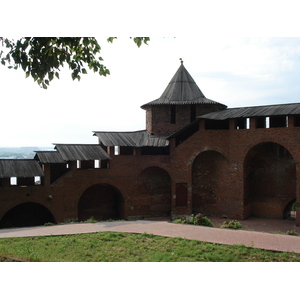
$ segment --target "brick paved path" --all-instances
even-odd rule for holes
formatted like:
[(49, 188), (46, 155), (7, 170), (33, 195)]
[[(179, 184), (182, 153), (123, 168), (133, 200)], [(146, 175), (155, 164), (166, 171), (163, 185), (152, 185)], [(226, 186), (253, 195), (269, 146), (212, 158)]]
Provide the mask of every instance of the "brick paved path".
[(179, 237), (221, 244), (226, 244), (230, 245), (237, 244), (244, 244), (245, 246), (270, 250), (293, 252), (300, 253), (300, 236), (296, 236), (244, 230), (238, 230), (215, 228), (182, 224), (177, 224), (164, 221), (120, 221), (110, 222), (88, 223), (68, 224), (64, 225), (42, 226), (21, 228), (9, 229), (0, 229), (0, 238), (11, 237), (40, 236), (76, 234), (94, 232), (118, 232), (141, 233), (146, 233), (169, 237)]

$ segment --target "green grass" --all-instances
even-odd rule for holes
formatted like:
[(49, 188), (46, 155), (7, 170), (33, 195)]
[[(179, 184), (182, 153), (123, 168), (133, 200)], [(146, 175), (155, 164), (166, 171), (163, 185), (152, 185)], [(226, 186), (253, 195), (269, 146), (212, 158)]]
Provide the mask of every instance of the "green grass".
[(29, 261), (56, 262), (224, 262), (229, 262), (233, 261), (238, 262), (262, 262), (266, 261), (276, 262), (280, 261), (287, 262), (291, 261), (296, 262), (300, 262), (300, 254), (290, 253), (282, 253), (256, 249), (240, 245), (229, 246), (179, 238), (170, 238), (144, 234), (102, 232), (98, 233), (59, 236), (39, 237), (9, 238), (0, 239), (0, 256), (7, 257), (1, 261), (9, 261), (8, 257)]

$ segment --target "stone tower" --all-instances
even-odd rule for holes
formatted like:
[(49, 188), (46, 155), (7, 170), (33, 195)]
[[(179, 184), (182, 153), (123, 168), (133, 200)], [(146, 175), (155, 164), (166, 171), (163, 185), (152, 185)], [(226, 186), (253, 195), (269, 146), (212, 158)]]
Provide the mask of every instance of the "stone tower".
[(181, 65), (171, 80), (161, 96), (157, 100), (144, 104), (141, 108), (146, 110), (146, 128), (149, 133), (155, 135), (161, 135), (166, 136), (171, 134), (188, 125), (195, 120), (197, 116), (211, 112), (226, 109), (227, 107), (222, 104), (206, 98), (193, 79), (184, 66), (181, 60)]

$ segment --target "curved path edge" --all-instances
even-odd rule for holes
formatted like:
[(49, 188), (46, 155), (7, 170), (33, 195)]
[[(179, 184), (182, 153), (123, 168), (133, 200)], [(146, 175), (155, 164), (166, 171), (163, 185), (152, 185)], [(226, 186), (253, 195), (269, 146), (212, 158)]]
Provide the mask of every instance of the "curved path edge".
[(139, 221), (119, 221), (109, 222), (87, 223), (81, 223), (60, 225), (46, 226), (28, 227), (9, 229), (0, 229), (0, 238), (24, 237), (35, 236), (50, 236), (76, 234), (99, 232), (115, 232), (138, 233), (145, 233), (168, 237), (178, 237), (195, 240), (219, 244), (225, 244), (229, 245), (240, 244), (250, 247), (276, 251), (300, 253), (300, 237), (281, 234), (276, 234), (253, 231), (225, 229), (183, 224), (177, 224), (166, 221), (148, 221), (143, 220)]

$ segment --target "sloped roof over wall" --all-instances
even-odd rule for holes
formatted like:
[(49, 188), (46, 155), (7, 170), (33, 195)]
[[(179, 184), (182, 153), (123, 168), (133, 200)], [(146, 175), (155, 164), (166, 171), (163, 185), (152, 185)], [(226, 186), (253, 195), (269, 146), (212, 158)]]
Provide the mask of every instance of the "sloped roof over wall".
[(36, 152), (35, 159), (36, 159), (42, 163), (66, 163), (66, 162), (62, 157), (59, 152), (55, 151), (34, 151)]
[[(179, 68), (171, 80), (163, 93), (159, 99), (152, 101), (140, 107), (144, 109), (148, 106), (157, 105), (174, 105), (197, 104), (218, 104), (224, 105), (217, 102), (206, 98), (193, 79), (186, 69), (182, 63)], [(223, 108), (226, 108), (225, 104)]]
[(198, 117), (200, 119), (204, 119), (221, 120), (237, 118), (257, 117), (261, 116), (264, 117), (273, 116), (277, 116), (300, 115), (300, 103), (294, 103), (290, 104), (272, 105), (262, 106), (248, 107), (236, 108), (232, 108), (224, 110), (209, 113)]
[(122, 146), (139, 147), (143, 147), (147, 146), (152, 147), (165, 147), (169, 145), (169, 141), (167, 140), (165, 136), (158, 136), (152, 135), (146, 130), (140, 130), (142, 131), (126, 132), (103, 132), (95, 131), (93, 135), (98, 137), (100, 142), (105, 146)]
[(109, 155), (104, 151), (100, 145), (96, 144), (55, 144), (55, 149), (57, 149), (62, 158), (66, 161), (87, 160), (100, 160), (98, 159), (104, 160), (111, 159)]
[(44, 176), (44, 174), (39, 164), (36, 160), (30, 159), (0, 159), (0, 178), (22, 177), (25, 178), (25, 177)]

